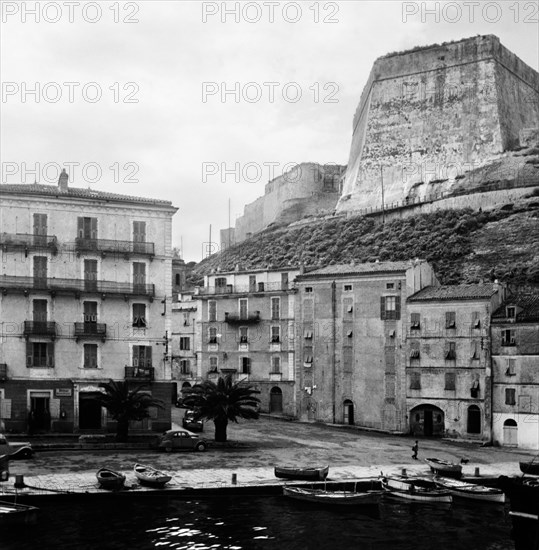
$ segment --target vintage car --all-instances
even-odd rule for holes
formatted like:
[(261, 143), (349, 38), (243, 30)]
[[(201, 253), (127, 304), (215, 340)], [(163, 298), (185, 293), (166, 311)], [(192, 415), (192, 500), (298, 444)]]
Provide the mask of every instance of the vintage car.
[(158, 444), (158, 449), (163, 449), (167, 452), (170, 452), (174, 450), (188, 450), (205, 451), (207, 448), (207, 441), (199, 436), (187, 430), (169, 430), (163, 433)]
[(33, 454), (33, 450), (31, 444), (28, 442), (22, 442), (8, 441), (4, 435), (0, 433), (0, 456), (5, 455), (11, 460), (16, 459), (22, 459), (31, 458)]
[(195, 418), (195, 411), (191, 410), (187, 410), (184, 415), (182, 422), (182, 426), (186, 429), (195, 432), (199, 432), (203, 431), (203, 420)]

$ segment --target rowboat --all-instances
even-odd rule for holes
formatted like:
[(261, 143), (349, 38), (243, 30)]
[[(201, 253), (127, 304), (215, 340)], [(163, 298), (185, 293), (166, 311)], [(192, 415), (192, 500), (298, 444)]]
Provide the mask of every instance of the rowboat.
[(107, 468), (101, 468), (96, 474), (97, 479), (102, 488), (110, 490), (119, 490), (123, 488), (126, 478), (126, 476), (121, 473), (112, 470)]
[(328, 491), (324, 489), (310, 489), (297, 487), (285, 486), (283, 489), (283, 494), (288, 497), (300, 500), (318, 503), (336, 505), (372, 505), (377, 504), (383, 491), (367, 491), (363, 492), (339, 491)]
[(452, 503), (452, 497), (449, 491), (437, 488), (433, 481), (421, 477), (403, 476), (399, 475), (387, 476), (380, 476), (382, 488), (391, 495), (397, 497), (415, 501), (431, 503)]
[(450, 477), (459, 479), (462, 475), (462, 464), (454, 463), (447, 461), (435, 458), (426, 458), (425, 461), (430, 467), (432, 471), (436, 474), (446, 477)]
[(520, 469), (523, 473), (531, 475), (538, 475), (539, 477), (539, 460), (535, 460), (527, 461), (520, 461), (519, 464)]
[(28, 525), (36, 523), (39, 509), (36, 507), (0, 501), (0, 526), (1, 528), (14, 525)]
[(152, 486), (163, 486), (171, 480), (172, 476), (168, 475), (163, 472), (156, 469), (150, 466), (146, 466), (139, 464), (134, 464), (134, 473), (137, 478), (141, 484)]
[(502, 490), (457, 480), (455, 479), (443, 477), (435, 477), (434, 480), (435, 484), (440, 488), (448, 490), (452, 495), (457, 497), (479, 501), (499, 503), (505, 503), (505, 495)]
[(297, 467), (275, 466), (275, 476), (279, 478), (313, 481), (323, 481), (328, 476), (329, 466), (317, 467)]

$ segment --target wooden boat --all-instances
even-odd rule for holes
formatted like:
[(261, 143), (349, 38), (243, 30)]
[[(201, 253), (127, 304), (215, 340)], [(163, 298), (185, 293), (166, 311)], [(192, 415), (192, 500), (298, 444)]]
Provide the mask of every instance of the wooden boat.
[(318, 503), (336, 505), (373, 505), (378, 503), (380, 496), (383, 492), (374, 490), (362, 492), (344, 491), (328, 491), (324, 489), (312, 489), (288, 486), (283, 486), (283, 493), (284, 495), (294, 499)]
[(505, 503), (505, 495), (503, 491), (497, 488), (493, 488), (445, 477), (435, 477), (434, 480), (435, 484), (440, 488), (448, 490), (453, 496), (478, 501), (501, 503)]
[(380, 478), (382, 488), (391, 495), (397, 497), (409, 500), (430, 503), (452, 503), (452, 497), (449, 491), (437, 488), (434, 482), (425, 478), (419, 477), (395, 475), (389, 476), (382, 475)]
[(297, 467), (275, 466), (275, 476), (279, 478), (290, 479), (313, 481), (322, 481), (326, 479), (329, 470), (329, 466), (317, 467)]
[(110, 490), (119, 490), (123, 488), (126, 478), (124, 474), (117, 472), (107, 468), (101, 468), (96, 474), (97, 479), (102, 488)]
[(36, 523), (37, 521), (39, 509), (36, 507), (0, 501), (0, 528), (2, 528), (14, 525), (30, 525)]
[(425, 461), (430, 467), (432, 471), (436, 474), (446, 477), (450, 477), (458, 479), (462, 476), (462, 466), (463, 465), (435, 458), (426, 458)]
[(515, 546), (515, 550), (539, 550), (539, 480), (535, 478), (518, 477), (512, 478), (505, 476), (498, 477), (498, 484), (510, 500), (510, 510), (509, 514), (512, 521), (512, 526), (511, 535), (514, 541)]
[(134, 473), (140, 483), (145, 485), (162, 487), (172, 479), (172, 476), (168, 475), (163, 472), (156, 469), (150, 466), (145, 466), (138, 463), (134, 465)]
[(535, 460), (527, 461), (520, 461), (519, 464), (520, 469), (522, 473), (531, 475), (535, 475), (539, 476), (539, 460)]

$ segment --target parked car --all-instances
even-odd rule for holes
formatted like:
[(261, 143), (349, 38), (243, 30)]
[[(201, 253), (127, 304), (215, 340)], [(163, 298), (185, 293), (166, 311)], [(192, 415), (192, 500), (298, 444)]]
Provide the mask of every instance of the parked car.
[(200, 419), (195, 419), (195, 411), (191, 410), (187, 410), (182, 421), (182, 425), (185, 429), (197, 432), (203, 431), (203, 421)]
[(5, 455), (11, 460), (16, 459), (22, 459), (31, 458), (33, 454), (33, 450), (31, 444), (28, 442), (22, 442), (8, 441), (4, 435), (0, 433), (0, 456)]
[(205, 451), (208, 445), (206, 440), (198, 435), (186, 430), (168, 430), (162, 434), (158, 446), (159, 449), (163, 449), (167, 452), (171, 452), (173, 450), (180, 450), (184, 449), (200, 451)]

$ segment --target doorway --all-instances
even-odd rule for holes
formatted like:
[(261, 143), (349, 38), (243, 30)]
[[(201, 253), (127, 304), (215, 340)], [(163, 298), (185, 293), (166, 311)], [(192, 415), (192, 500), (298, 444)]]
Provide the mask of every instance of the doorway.
[(503, 429), (503, 446), (516, 447), (518, 446), (518, 426), (516, 422), (512, 419), (508, 419), (504, 422)]
[(79, 394), (79, 429), (84, 430), (100, 430), (102, 427), (102, 410), (99, 398), (99, 393), (88, 392)]
[(29, 430), (32, 432), (41, 432), (41, 433), (50, 431), (51, 418), (50, 411), (50, 394), (47, 392), (32, 392), (30, 395), (30, 407)]
[(282, 390), (277, 387), (273, 387), (270, 392), (270, 413), (280, 414), (283, 412), (282, 397)]
[(343, 423), (349, 425), (354, 425), (354, 409), (353, 402), (350, 400), (345, 400), (343, 406)]
[(481, 411), (478, 406), (472, 405), (468, 407), (467, 416), (467, 433), (472, 434), (481, 434)]
[(428, 409), (427, 409), (425, 410), (424, 411), (424, 435), (427, 436), (432, 436), (433, 434), (433, 417), (432, 410)]

